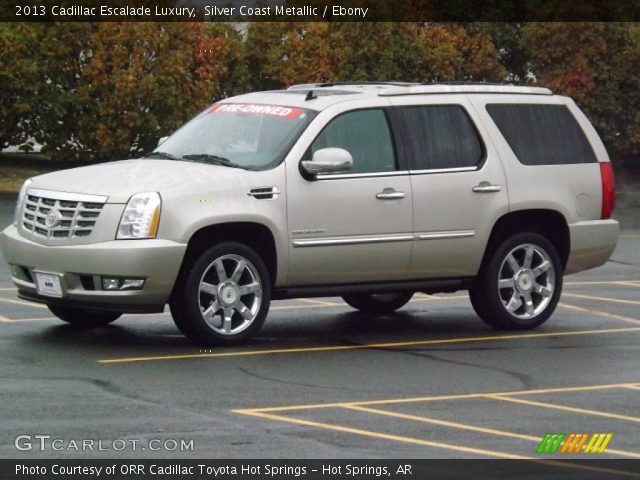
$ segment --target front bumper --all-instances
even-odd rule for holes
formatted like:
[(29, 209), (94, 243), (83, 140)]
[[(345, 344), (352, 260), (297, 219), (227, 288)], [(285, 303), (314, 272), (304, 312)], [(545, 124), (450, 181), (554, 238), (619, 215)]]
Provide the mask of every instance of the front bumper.
[[(101, 308), (123, 312), (157, 312), (163, 310), (175, 283), (187, 246), (173, 241), (157, 239), (131, 240), (116, 240), (92, 244), (57, 246), (45, 246), (22, 237), (12, 225), (0, 233), (0, 242), (5, 258), (12, 267), (12, 280), (18, 289), (18, 295), (26, 299), (43, 303)], [(63, 297), (58, 298), (39, 295), (34, 280), (33, 271), (60, 274)], [(144, 286), (141, 290), (109, 291), (101, 290), (101, 276), (136, 278), (145, 278)]]
[(619, 232), (619, 223), (614, 220), (594, 220), (592, 221), (584, 221), (569, 225), (570, 237), (571, 240), (570, 253), (565, 271), (567, 274), (574, 273), (596, 267), (602, 265), (609, 259), (615, 248), (618, 240)]

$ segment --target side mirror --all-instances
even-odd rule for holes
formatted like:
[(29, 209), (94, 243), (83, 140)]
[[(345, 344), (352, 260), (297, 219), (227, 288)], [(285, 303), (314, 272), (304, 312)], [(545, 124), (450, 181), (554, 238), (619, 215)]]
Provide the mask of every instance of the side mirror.
[(160, 146), (163, 142), (169, 138), (169, 136), (163, 136), (165, 137), (161, 137), (158, 141), (157, 146)]
[(353, 166), (353, 160), (352, 156), (347, 150), (340, 148), (323, 148), (314, 152), (312, 159), (301, 162), (302, 168), (308, 173), (313, 175), (345, 172), (349, 171)]

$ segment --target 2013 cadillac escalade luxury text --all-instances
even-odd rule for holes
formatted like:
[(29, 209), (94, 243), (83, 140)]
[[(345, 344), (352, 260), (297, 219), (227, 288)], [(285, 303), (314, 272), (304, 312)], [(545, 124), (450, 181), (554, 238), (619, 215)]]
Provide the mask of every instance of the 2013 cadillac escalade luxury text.
[(105, 325), (127, 312), (161, 312), (168, 303), (178, 328), (201, 345), (239, 342), (256, 333), (264, 321), (272, 299), (340, 294), (349, 305), (368, 314), (389, 313), (405, 305), (415, 292), (431, 293), (467, 289), (477, 314), (495, 328), (526, 329), (540, 325), (553, 313), (561, 293), (563, 275), (604, 264), (616, 245), (619, 226), (610, 216), (614, 205), (613, 173), (606, 150), (591, 124), (570, 98), (554, 95), (545, 88), (496, 85), (342, 84), (297, 85), (287, 90), (253, 93), (228, 99), (208, 107), (143, 158), (67, 170), (36, 177), (25, 182), (18, 199), (14, 223), (2, 232), (2, 247), (20, 298), (43, 303), (60, 319), (81, 326)]

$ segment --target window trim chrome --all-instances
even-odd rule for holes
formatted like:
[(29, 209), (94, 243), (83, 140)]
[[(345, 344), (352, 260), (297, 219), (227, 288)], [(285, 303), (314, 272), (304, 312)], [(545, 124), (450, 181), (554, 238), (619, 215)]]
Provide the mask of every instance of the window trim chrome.
[(364, 178), (377, 177), (398, 176), (402, 176), (409, 175), (411, 172), (407, 170), (400, 171), (394, 170), (395, 171), (381, 172), (353, 173), (349, 174), (327, 174), (317, 175), (316, 179), (319, 180), (347, 179), (352, 178)]

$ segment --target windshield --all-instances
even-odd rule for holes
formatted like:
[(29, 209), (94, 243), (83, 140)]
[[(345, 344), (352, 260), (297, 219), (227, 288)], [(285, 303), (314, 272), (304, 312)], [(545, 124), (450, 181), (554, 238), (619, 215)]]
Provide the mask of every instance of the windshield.
[(271, 168), (281, 162), (301, 133), (315, 115), (315, 112), (299, 108), (271, 105), (230, 103), (218, 103), (205, 110), (177, 131), (157, 148), (149, 157), (173, 159), (230, 166), (254, 170), (261, 170)]

